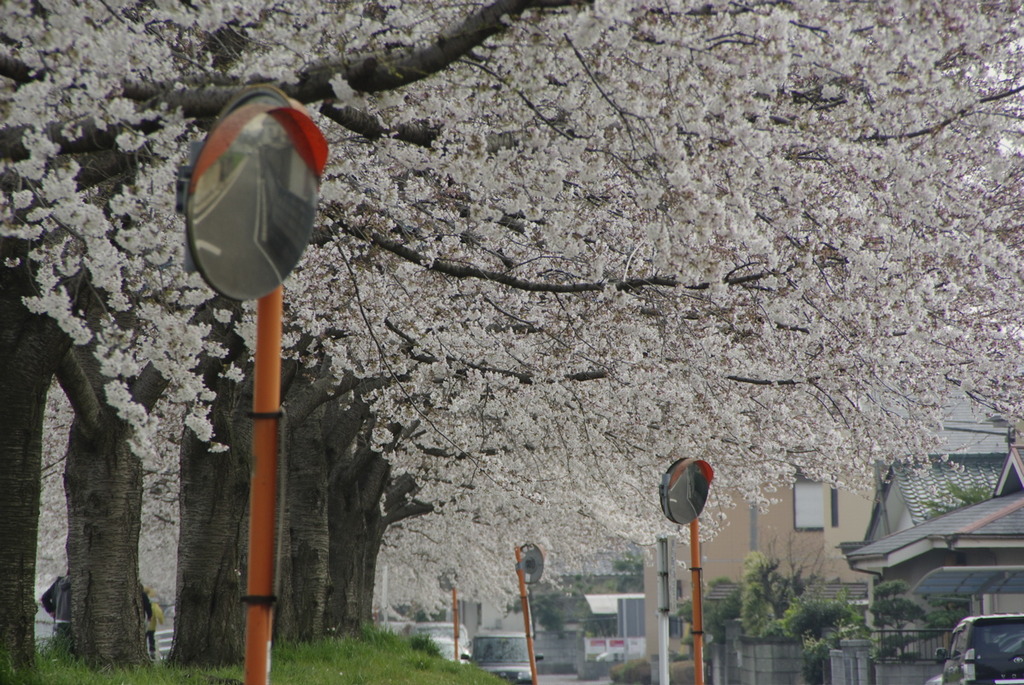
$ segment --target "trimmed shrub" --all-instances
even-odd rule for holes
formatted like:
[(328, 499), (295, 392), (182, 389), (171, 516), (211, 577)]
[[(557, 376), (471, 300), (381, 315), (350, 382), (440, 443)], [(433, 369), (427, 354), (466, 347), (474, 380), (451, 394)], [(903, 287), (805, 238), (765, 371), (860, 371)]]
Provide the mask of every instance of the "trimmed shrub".
[(695, 669), (694, 662), (688, 660), (674, 662), (670, 664), (669, 672), (670, 682), (673, 685), (686, 685), (695, 682)]
[(612, 667), (610, 675), (613, 683), (618, 683), (622, 685), (651, 685), (651, 670), (649, 662), (643, 659), (638, 659), (625, 662)]

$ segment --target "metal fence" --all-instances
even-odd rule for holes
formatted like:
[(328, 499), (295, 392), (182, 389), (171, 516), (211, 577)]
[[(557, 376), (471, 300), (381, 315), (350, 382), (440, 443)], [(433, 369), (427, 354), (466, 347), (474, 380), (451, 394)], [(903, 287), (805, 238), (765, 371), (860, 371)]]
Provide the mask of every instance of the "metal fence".
[(950, 630), (941, 629), (907, 629), (905, 630), (877, 630), (872, 632), (872, 640), (874, 644), (873, 660), (878, 663), (902, 663), (924, 661), (935, 661), (937, 648), (947, 648)]

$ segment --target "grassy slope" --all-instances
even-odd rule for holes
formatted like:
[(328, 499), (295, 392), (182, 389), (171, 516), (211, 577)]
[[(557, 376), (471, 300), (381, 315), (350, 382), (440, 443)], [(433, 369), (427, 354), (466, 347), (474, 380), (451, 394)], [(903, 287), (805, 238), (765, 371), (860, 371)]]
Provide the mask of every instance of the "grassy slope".
[[(503, 681), (473, 666), (451, 662), (431, 653), (430, 645), (424, 650), (422, 640), (415, 649), (408, 640), (370, 629), (359, 639), (329, 641), (308, 645), (275, 647), (272, 656), (271, 685), (501, 685)], [(0, 665), (0, 685), (243, 685), (244, 675), (241, 668), (209, 669), (181, 669), (162, 664), (112, 672), (93, 671), (64, 657), (44, 653), (37, 656), (37, 671), (12, 673)]]

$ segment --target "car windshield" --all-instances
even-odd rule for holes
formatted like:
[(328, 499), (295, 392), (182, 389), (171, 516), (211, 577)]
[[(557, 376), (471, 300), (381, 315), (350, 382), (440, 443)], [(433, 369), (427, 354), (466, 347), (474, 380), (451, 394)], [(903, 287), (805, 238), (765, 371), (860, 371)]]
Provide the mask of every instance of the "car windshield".
[(450, 624), (418, 624), (413, 627), (413, 631), (417, 633), (426, 634), (433, 636), (453, 638), (454, 632), (454, 626)]
[(525, 637), (476, 636), (473, 644), (474, 654), (474, 660), (480, 662), (525, 662), (529, 660), (528, 652)]

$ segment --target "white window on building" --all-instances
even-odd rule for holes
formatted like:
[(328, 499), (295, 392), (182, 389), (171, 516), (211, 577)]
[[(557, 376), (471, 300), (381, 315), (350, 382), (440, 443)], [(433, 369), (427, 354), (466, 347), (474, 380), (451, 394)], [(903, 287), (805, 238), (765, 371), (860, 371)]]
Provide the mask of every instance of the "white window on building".
[(821, 484), (807, 479), (799, 475), (794, 484), (794, 528), (798, 530), (823, 530), (825, 522), (825, 512), (823, 492)]

